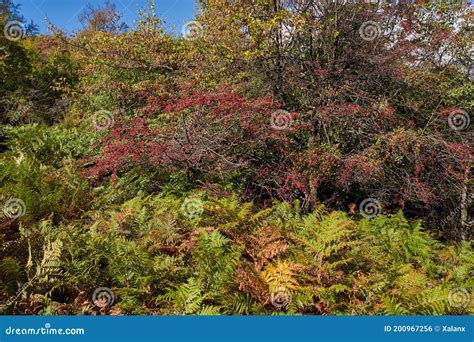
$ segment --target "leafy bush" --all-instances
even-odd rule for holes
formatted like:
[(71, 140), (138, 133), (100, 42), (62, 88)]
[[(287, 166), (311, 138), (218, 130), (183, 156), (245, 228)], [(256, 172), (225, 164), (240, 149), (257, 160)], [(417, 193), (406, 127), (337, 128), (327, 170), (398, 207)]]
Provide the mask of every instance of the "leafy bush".
[[(461, 2), (436, 1), (393, 4), (342, 4), (332, 1), (302, 6), (299, 1), (280, 2), (276, 7), (267, 0), (240, 2), (208, 0), (198, 17), (197, 37), (177, 37), (167, 32), (153, 10), (142, 13), (138, 25), (126, 30), (114, 5), (89, 9), (81, 16), (85, 29), (71, 36), (52, 26), (53, 35), (33, 35), (34, 27), (27, 25), (25, 38), (14, 42), (0, 35), (0, 279), (0, 298), (2, 314), (117, 314), (240, 315), (329, 314), (459, 315), (472, 313), (473, 270), (472, 227), (472, 130), (469, 123), (473, 105), (472, 64), (472, 9)], [(11, 0), (0, 5), (0, 24), (10, 20), (24, 21)], [(362, 211), (363, 199), (373, 201), (373, 214)], [(97, 301), (97, 291), (105, 291), (106, 296)], [(366, 24), (376, 25), (373, 30), (363, 31)]]

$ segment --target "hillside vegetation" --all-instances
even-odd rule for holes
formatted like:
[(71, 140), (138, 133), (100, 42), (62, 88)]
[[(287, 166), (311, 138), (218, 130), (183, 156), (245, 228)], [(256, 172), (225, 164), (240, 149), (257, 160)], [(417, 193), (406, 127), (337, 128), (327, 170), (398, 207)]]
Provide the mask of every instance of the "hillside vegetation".
[(84, 29), (70, 35), (50, 23), (50, 35), (38, 35), (34, 24), (27, 24), (12, 0), (0, 0), (0, 258), (0, 313), (10, 314), (280, 315), (464, 315), (473, 313), (474, 265), (473, 183), (472, 174), (474, 136), (471, 121), (474, 95), (473, 74), (473, 10), (466, 1), (381, 1), (255, 0), (245, 1), (203, 0), (195, 20), (185, 24), (179, 34), (166, 31), (151, 0), (136, 26), (127, 28), (113, 4), (87, 8), (80, 17)]

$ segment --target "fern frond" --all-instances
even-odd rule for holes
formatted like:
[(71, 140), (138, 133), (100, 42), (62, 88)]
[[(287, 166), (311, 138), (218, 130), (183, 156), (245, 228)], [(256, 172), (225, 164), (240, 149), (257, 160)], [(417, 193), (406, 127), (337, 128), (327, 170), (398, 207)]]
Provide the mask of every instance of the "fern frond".
[(296, 276), (296, 271), (299, 267), (295, 264), (284, 261), (277, 260), (276, 265), (269, 264), (264, 271), (261, 272), (262, 278), (269, 287), (269, 292), (278, 291), (279, 289), (294, 290), (298, 289), (299, 285)]
[(20, 283), (25, 280), (25, 275), (20, 264), (15, 258), (8, 257), (0, 261), (0, 282), (2, 289), (6, 291), (9, 294), (13, 294), (17, 289)]

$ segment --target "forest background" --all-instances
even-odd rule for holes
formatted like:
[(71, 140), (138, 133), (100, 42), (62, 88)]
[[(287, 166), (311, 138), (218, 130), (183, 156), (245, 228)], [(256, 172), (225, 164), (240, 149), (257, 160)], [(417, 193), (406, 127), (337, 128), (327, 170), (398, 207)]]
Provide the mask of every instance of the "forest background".
[(467, 1), (209, 0), (198, 3), (200, 11), (177, 35), (166, 30), (153, 1), (141, 13), (137, 26), (127, 27), (112, 2), (88, 7), (79, 16), (83, 28), (69, 35), (50, 22), (50, 34), (38, 34), (35, 24), (26, 22), (13, 0), (0, 0), (0, 202), (0, 311), (5, 314), (77, 314), (216, 315), (220, 314), (395, 315), (465, 315), (473, 312), (474, 267), (472, 204), (473, 129), (470, 122), (473, 106), (473, 10)]

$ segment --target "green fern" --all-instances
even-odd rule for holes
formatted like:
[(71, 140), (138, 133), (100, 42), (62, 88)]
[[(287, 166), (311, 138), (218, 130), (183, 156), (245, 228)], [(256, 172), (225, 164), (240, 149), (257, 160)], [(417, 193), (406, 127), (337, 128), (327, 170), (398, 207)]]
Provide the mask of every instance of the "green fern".
[(171, 303), (176, 310), (178, 310), (178, 313), (185, 314), (195, 314), (199, 312), (204, 308), (203, 303), (206, 300), (207, 296), (204, 292), (204, 288), (202, 283), (198, 279), (194, 278), (190, 278), (187, 283), (181, 285), (174, 290), (170, 290), (164, 295), (158, 297), (156, 301), (167, 301)]
[(14, 294), (18, 288), (20, 283), (25, 282), (25, 274), (20, 264), (15, 258), (8, 257), (0, 261), (0, 284), (3, 291), (10, 295)]

